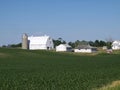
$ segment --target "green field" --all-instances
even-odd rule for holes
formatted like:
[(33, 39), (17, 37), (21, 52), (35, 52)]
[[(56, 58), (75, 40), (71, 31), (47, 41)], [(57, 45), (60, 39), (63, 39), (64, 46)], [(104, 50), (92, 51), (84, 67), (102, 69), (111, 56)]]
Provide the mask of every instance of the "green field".
[(78, 55), (67, 53), (58, 53), (51, 51), (34, 51), (15, 49), (10, 49), (0, 48), (0, 90), (90, 90), (104, 86), (114, 81), (119, 80), (120, 80), (120, 55), (119, 51), (115, 54), (106, 54), (102, 53), (97, 55), (87, 55), (81, 54), (83, 55)]

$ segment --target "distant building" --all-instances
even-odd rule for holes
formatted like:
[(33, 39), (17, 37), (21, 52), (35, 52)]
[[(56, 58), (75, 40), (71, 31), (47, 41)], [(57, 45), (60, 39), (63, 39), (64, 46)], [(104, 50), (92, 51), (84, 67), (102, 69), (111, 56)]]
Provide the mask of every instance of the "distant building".
[(89, 45), (79, 45), (78, 47), (74, 49), (74, 52), (86, 53), (90, 53), (98, 51), (97, 50), (97, 48), (95, 47), (93, 47)]
[(119, 50), (120, 48), (120, 41), (117, 41), (117, 40), (113, 42), (112, 45), (112, 49), (115, 50)]
[(107, 46), (103, 46), (103, 50), (107, 50), (108, 49)]
[[(44, 35), (45, 36), (32, 36), (25, 38), (26, 39), (22, 41), (22, 47), (22, 49), (37, 50), (50, 50), (54, 48), (54, 46), (52, 38), (48, 36)], [(25, 48), (23, 48), (23, 47), (27, 47)], [(26, 40), (27, 38), (27, 42)], [(24, 36), (24, 35), (23, 34), (23, 36)]]
[(56, 47), (56, 51), (59, 52), (63, 51), (64, 52), (71, 52), (72, 51), (72, 47), (70, 45), (66, 44), (61, 44), (57, 46)]

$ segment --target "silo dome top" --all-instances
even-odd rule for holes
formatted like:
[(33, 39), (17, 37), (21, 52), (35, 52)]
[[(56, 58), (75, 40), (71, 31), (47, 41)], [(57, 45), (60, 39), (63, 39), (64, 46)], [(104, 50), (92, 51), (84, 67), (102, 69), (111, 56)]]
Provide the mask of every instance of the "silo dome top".
[(24, 33), (22, 37), (23, 38), (27, 38), (28, 37), (26, 33)]

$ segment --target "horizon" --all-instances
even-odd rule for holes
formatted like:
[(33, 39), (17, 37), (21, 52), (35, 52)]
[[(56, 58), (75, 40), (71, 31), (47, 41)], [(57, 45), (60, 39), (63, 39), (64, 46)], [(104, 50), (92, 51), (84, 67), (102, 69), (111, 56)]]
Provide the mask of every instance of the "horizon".
[(105, 41), (105, 39), (110, 38), (114, 40), (120, 40), (119, 34), (120, 32), (120, 1), (118, 0), (102, 0), (98, 1), (94, 0), (60, 0), (58, 1), (54, 0), (48, 1), (50, 0), (22, 0), (18, 1), (14, 0), (8, 1), (10, 0), (1, 0), (0, 3), (0, 46), (5, 45), (12, 44), (16, 44), (21, 42), (21, 38), (23, 33), (27, 33), (29, 36), (32, 35), (44, 35), (44, 34), (48, 35), (54, 39), (58, 39), (60, 37), (64, 40), (68, 42), (71, 41), (79, 40), (92, 41), (97, 40), (101, 40)]

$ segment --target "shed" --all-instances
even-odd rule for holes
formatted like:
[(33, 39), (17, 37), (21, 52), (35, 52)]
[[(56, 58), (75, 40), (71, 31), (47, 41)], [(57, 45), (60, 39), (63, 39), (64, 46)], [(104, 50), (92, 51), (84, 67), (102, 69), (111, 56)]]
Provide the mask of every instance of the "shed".
[(75, 52), (88, 53), (96, 52), (97, 50), (97, 48), (95, 47), (93, 47), (89, 45), (79, 45), (78, 47), (74, 49), (74, 53)]
[(70, 45), (66, 44), (61, 44), (57, 46), (56, 45), (56, 50), (57, 52), (61, 51), (66, 52), (64, 51), (71, 52), (72, 51), (72, 47)]
[(103, 46), (103, 50), (107, 50), (108, 49), (107, 46)]

